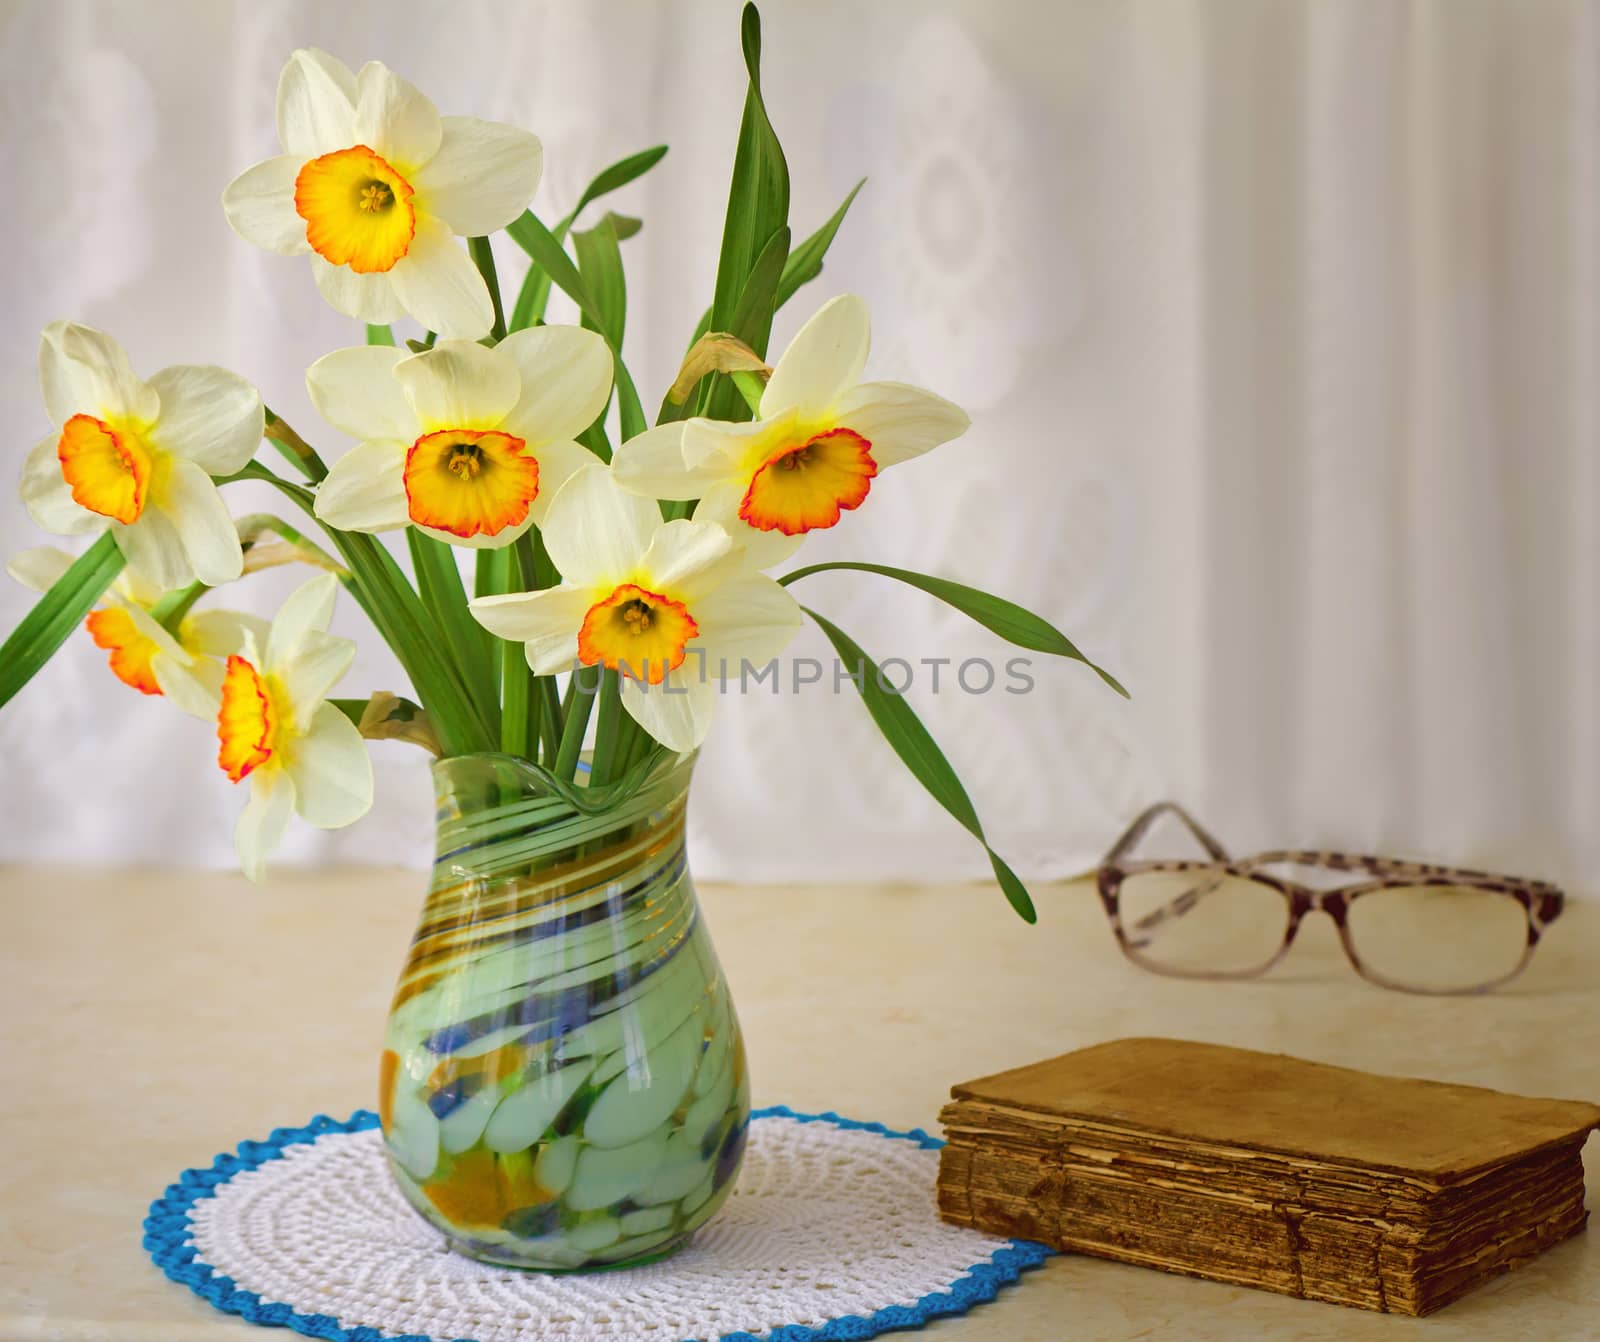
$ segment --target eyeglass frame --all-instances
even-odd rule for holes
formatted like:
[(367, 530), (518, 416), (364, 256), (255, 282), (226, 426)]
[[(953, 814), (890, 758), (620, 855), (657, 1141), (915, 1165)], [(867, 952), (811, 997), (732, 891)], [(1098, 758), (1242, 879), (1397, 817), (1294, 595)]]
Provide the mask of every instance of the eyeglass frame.
[[(1096, 870), (1097, 891), (1121, 951), (1137, 967), (1165, 976), (1201, 980), (1240, 980), (1263, 976), (1280, 963), (1290, 948), (1306, 915), (1319, 910), (1333, 918), (1345, 955), (1359, 976), (1381, 987), (1425, 996), (1462, 996), (1488, 992), (1523, 973), (1543, 933), (1565, 908), (1565, 891), (1550, 882), (1462, 868), (1330, 850), (1272, 850), (1239, 860), (1231, 858), (1221, 844), (1174, 801), (1153, 803), (1130, 824)], [(1522, 955), (1514, 968), (1491, 981), (1463, 988), (1425, 988), (1388, 979), (1362, 962), (1347, 925), (1351, 901), (1382, 890), (1418, 886), (1461, 886), (1509, 895), (1523, 907), (1528, 932)], [(1283, 940), (1273, 955), (1259, 966), (1244, 970), (1184, 970), (1143, 959), (1121, 920), (1120, 886), (1130, 876), (1149, 872), (1201, 870), (1253, 881), (1277, 890), (1290, 905)], [(1210, 857), (1206, 859), (1131, 859), (1127, 856), (1161, 816), (1176, 816)], [(1296, 866), (1365, 873), (1374, 879), (1328, 888), (1316, 888), (1260, 869), (1267, 866)], [(1141, 920), (1146, 926), (1169, 915), (1163, 908)], [(1196, 892), (1186, 891), (1173, 901), (1174, 905)], [(1174, 912), (1187, 912), (1193, 901)]]

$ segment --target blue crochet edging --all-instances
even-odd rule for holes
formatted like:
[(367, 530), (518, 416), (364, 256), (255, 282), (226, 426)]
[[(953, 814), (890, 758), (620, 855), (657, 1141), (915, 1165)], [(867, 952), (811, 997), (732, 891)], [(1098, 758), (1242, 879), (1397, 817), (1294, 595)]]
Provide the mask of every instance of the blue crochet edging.
[[(257, 1293), (237, 1288), (233, 1280), (198, 1259), (188, 1220), (194, 1205), (237, 1174), (283, 1156), (288, 1147), (312, 1142), (328, 1133), (352, 1133), (378, 1127), (379, 1117), (371, 1110), (359, 1110), (343, 1123), (319, 1114), (304, 1127), (275, 1129), (265, 1142), (241, 1141), (236, 1154), (219, 1154), (208, 1170), (189, 1169), (152, 1204), (144, 1225), (143, 1246), (166, 1276), (184, 1285), (218, 1309), (259, 1325), (284, 1327), (324, 1342), (439, 1342), (423, 1334), (392, 1335), (368, 1326), (343, 1329), (336, 1318), (321, 1314), (304, 1315), (280, 1302), (264, 1302)], [(973, 1265), (945, 1291), (926, 1295), (910, 1306), (890, 1305), (866, 1317), (853, 1315), (832, 1319), (818, 1329), (802, 1325), (779, 1326), (762, 1337), (746, 1332), (726, 1334), (717, 1342), (852, 1342), (892, 1330), (919, 1328), (938, 1318), (964, 1313), (973, 1306), (994, 1299), (1000, 1289), (1056, 1253), (1046, 1245), (1013, 1239), (984, 1262)], [(780, 1105), (754, 1110), (751, 1118), (784, 1117), (804, 1123), (820, 1122), (914, 1142), (924, 1149), (937, 1149), (945, 1143), (920, 1129), (897, 1131), (878, 1123), (848, 1120), (832, 1112), (805, 1114)]]

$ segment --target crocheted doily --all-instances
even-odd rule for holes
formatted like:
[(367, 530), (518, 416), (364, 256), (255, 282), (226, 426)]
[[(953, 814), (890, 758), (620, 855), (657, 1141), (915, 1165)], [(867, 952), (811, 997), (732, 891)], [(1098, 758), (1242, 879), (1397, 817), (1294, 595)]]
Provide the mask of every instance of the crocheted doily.
[(999, 1239), (940, 1222), (934, 1203), (938, 1140), (918, 1130), (902, 1133), (829, 1115), (800, 1115), (782, 1107), (756, 1111), (740, 1179), (725, 1206), (685, 1249), (654, 1265), (594, 1274), (544, 1275), (486, 1266), (449, 1252), (442, 1237), (407, 1206), (386, 1170), (376, 1115), (362, 1110), (344, 1124), (324, 1117), (217, 1158), (211, 1170), (190, 1170), (151, 1207), (144, 1242), (159, 1267), (222, 1310), (333, 1342), (574, 1342), (625, 1339), (799, 1342), (863, 1338), (966, 1311), (1051, 1254), (1043, 1245)]

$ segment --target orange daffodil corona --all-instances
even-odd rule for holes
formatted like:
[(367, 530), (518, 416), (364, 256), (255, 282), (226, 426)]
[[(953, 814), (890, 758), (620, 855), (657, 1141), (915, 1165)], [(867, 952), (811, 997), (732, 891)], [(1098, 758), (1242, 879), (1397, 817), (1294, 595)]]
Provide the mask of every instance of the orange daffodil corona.
[(218, 765), (232, 782), (249, 781), (250, 796), (235, 827), (236, 846), (245, 874), (259, 880), (267, 857), (281, 838), (291, 813), (322, 829), (352, 824), (371, 808), (374, 775), (365, 744), (355, 725), (325, 697), (349, 668), (357, 648), (352, 641), (327, 634), (339, 581), (331, 572), (312, 579), (287, 599), (263, 639), (251, 632), (238, 653), (227, 658), (217, 713)]
[(306, 49), (295, 51), (281, 73), (277, 95), (277, 126), (283, 153), (249, 168), (227, 187), (222, 200), (230, 225), (246, 240), (280, 254), (309, 254), (317, 287), (335, 309), (369, 323), (388, 323), (408, 314), (442, 336), (477, 339), (490, 331), (494, 310), (486, 283), (456, 237), (487, 236), (515, 220), (535, 194), (543, 168), (538, 137), (518, 128), (468, 117), (441, 117), (431, 100), (379, 62), (368, 62), (357, 74), (325, 51)]
[(561, 484), (595, 457), (573, 439), (603, 411), (612, 386), (613, 358), (602, 337), (577, 327), (543, 326), (516, 332), (491, 349), (470, 341), (445, 341), (417, 355), (386, 346), (357, 347), (332, 353), (311, 366), (307, 379), (311, 400), (330, 423), (361, 442), (333, 464), (317, 493), (316, 513), (323, 522), (346, 530), (378, 532), (414, 524), (441, 540), (471, 548), (505, 547), (541, 520)]
[(879, 471), (919, 455), (964, 433), (970, 421), (961, 408), (927, 391), (896, 382), (861, 382), (870, 342), (870, 322), (865, 302), (851, 294), (830, 301), (804, 325), (777, 363), (761, 397), (760, 417), (748, 424), (697, 418), (648, 430), (620, 446), (613, 464), (619, 484), (638, 493), (665, 500), (700, 499), (694, 517), (725, 527), (762, 569), (791, 556), (808, 531), (831, 527), (864, 502)]
[[(120, 681), (145, 695), (165, 696), (179, 709), (196, 717), (211, 718), (216, 714), (223, 677), (223, 658), (242, 649), (248, 634), (263, 638), (267, 624), (252, 616), (223, 609), (190, 611), (181, 621), (174, 637), (149, 612), (165, 592), (139, 580), (132, 570), (123, 571), (104, 600), (86, 619), (86, 628), (95, 644), (108, 652), (109, 667)], [(37, 547), (17, 553), (6, 567), (11, 576), (30, 589), (45, 592), (66, 573), (74, 557), (54, 547)]]
[(240, 577), (243, 553), (234, 522), (212, 479), (242, 470), (262, 440), (264, 413), (260, 397), (244, 379), (214, 366), (167, 367), (146, 382), (135, 375), (123, 349), (105, 333), (77, 324), (56, 321), (42, 333), (39, 361), (45, 404), (54, 428), (25, 458), (20, 493), (34, 521), (44, 530), (66, 536), (109, 530), (138, 579), (162, 590), (176, 589), (198, 579), (212, 586)]
[(480, 598), (469, 604), (476, 619), (499, 638), (524, 642), (527, 661), (536, 674), (553, 674), (583, 666), (601, 666), (619, 673), (623, 708), (655, 739), (676, 752), (695, 749), (707, 734), (719, 677), (725, 668), (736, 674), (743, 658), (759, 666), (781, 651), (801, 625), (801, 609), (778, 583), (754, 570), (748, 557), (723, 527), (697, 520), (662, 521), (656, 504), (620, 488), (607, 468), (594, 462), (575, 473), (562, 488), (542, 525), (543, 540), (564, 582), (546, 590)]

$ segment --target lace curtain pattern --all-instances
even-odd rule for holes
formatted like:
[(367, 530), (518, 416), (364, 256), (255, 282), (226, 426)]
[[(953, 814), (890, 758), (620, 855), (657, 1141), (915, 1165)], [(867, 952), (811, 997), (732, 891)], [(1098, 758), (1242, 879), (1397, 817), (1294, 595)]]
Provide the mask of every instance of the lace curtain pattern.
[[(815, 228), (861, 176), (869, 179), (818, 281), (779, 316), (775, 349), (824, 298), (848, 288), (868, 298), (878, 333), (869, 374), (933, 386), (972, 411), (967, 438), (875, 483), (870, 507), (807, 550), (807, 561), (850, 556), (954, 576), (1041, 609), (1132, 688), (1126, 705), (1077, 665), (1033, 665), (1031, 694), (1006, 693), (1008, 648), (922, 595), (874, 579), (808, 578), (805, 596), (877, 656), (914, 664), (913, 701), (966, 781), (999, 849), (1034, 876), (1081, 870), (1145, 801), (1176, 794), (1244, 843), (1373, 848), (1580, 880), (1600, 856), (1600, 526), (1600, 179), (1600, 7), (1577, 0), (1298, 3), (770, 2), (764, 6), (768, 105), (790, 158), (796, 230)], [(67, 315), (115, 333), (145, 372), (176, 362), (220, 362), (256, 380), (270, 404), (331, 452), (345, 445), (308, 407), (304, 365), (360, 333), (322, 304), (307, 272), (231, 237), (217, 195), (239, 168), (274, 152), (273, 89), (281, 59), (299, 44), (391, 63), (450, 111), (518, 121), (544, 137), (548, 172), (535, 207), (555, 218), (601, 165), (654, 142), (672, 145), (664, 164), (612, 200), (646, 224), (627, 244), (630, 364), (648, 404), (667, 383), (710, 290), (743, 85), (735, 1), (465, 2), (247, 3), (14, 0), (0, 8), (0, 158), (12, 203), (1, 263), (0, 391), (14, 468), (46, 426), (33, 372), (38, 328)], [(691, 826), (698, 870), (710, 879), (938, 879), (987, 875), (982, 855), (902, 771), (845, 684), (822, 683), (728, 698), (699, 771)], [(230, 864), (235, 793), (216, 768), (210, 730), (116, 684), (86, 636), (79, 636), (0, 719), (0, 859)], [(375, 813), (350, 831), (291, 830), (282, 861), (426, 862), (430, 791), (420, 756), (383, 742)], [(335, 629), (364, 638), (351, 686), (402, 689), (397, 668), (347, 605)], [(41, 542), (8, 487), (0, 501), (5, 551)], [(227, 596), (269, 613), (295, 580), (272, 572)], [(992, 692), (968, 693), (953, 673), (974, 656), (1001, 668)], [(0, 627), (14, 624), (31, 597), (3, 582)], [(809, 629), (792, 653), (824, 660), (826, 641)], [(268, 496), (235, 486), (236, 510), (268, 506)], [(948, 658), (935, 693), (925, 659)]]

